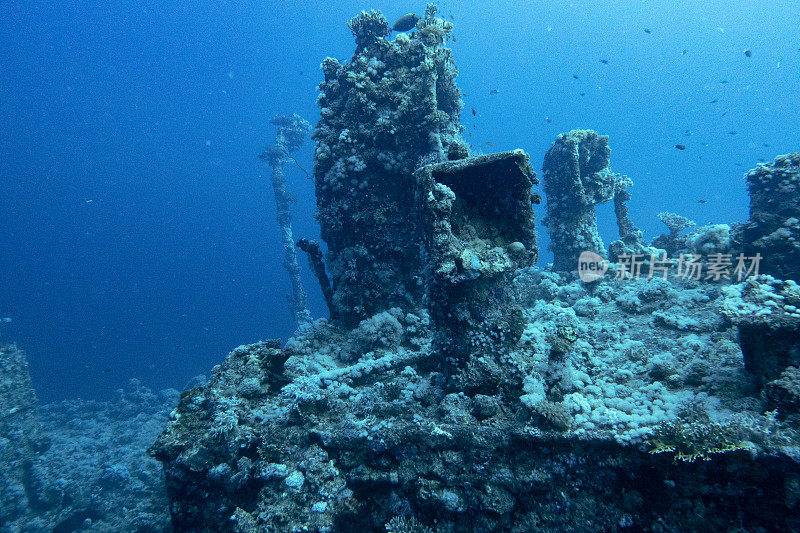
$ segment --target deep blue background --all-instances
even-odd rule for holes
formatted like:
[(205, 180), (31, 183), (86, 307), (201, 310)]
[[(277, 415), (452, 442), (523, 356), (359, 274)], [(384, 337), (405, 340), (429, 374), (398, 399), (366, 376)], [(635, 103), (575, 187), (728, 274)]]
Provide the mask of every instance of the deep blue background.
[[(275, 138), (268, 121), (274, 114), (297, 112), (316, 123), (316, 87), (325, 55), (348, 59), (354, 47), (346, 22), (361, 9), (379, 8), (391, 19), (425, 5), (378, 2), (121, 1), (47, 2), (26, 0), (0, 2), (0, 314), (14, 320), (0, 326), (0, 340), (15, 340), (27, 351), (35, 383), (43, 400), (77, 396), (103, 398), (134, 376), (154, 387), (181, 386), (194, 374), (207, 373), (232, 347), (259, 339), (290, 336), (293, 328), (284, 297), (287, 291), (267, 167), (255, 157)], [(742, 174), (760, 160), (800, 149), (800, 7), (794, 1), (715, 1), (710, 2), (536, 1), (525, 7), (452, 1), (440, 4), (441, 13), (456, 23), (454, 49), (466, 102), (463, 120), (477, 153), (520, 147), (528, 151), (536, 168), (558, 132), (590, 127), (611, 137), (613, 169), (634, 178), (632, 217), (651, 239), (663, 230), (655, 214), (669, 208), (703, 223), (745, 220), (748, 202)], [(295, 235), (317, 237), (312, 184), (299, 169), (289, 168), (290, 188), (300, 199), (294, 210)], [(325, 312), (315, 282), (305, 273), (315, 317)], [(615, 236), (610, 206), (600, 213), (606, 242)], [(296, 157), (310, 171), (313, 147), (309, 141)], [(540, 225), (542, 245), (548, 240)]]

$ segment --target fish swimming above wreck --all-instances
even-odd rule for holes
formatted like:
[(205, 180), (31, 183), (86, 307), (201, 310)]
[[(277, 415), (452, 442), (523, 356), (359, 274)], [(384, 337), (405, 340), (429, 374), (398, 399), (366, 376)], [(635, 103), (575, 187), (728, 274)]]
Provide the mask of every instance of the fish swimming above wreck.
[(399, 18), (390, 29), (390, 31), (403, 32), (409, 31), (415, 28), (421, 17), (413, 13), (407, 13)]

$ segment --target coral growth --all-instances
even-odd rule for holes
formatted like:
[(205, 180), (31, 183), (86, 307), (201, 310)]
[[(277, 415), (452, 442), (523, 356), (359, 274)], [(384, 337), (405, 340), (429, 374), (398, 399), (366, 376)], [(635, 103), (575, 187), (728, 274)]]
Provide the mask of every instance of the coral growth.
[(667, 227), (670, 233), (661, 235), (653, 241), (652, 246), (666, 250), (668, 256), (675, 257), (681, 249), (685, 247), (685, 237), (680, 234), (684, 231), (696, 225), (694, 222), (687, 218), (677, 214), (669, 212), (659, 212), (658, 217)]
[(742, 251), (750, 257), (758, 254), (762, 257), (761, 272), (783, 279), (790, 279), (800, 282), (800, 151), (777, 157), (773, 162), (759, 165), (748, 173), (746, 177), (751, 199), (749, 220), (740, 228), (737, 240), (741, 241)]
[(415, 209), (413, 173), (419, 160), (425, 158), (436, 162), (466, 156), (466, 144), (460, 135), (459, 117), (462, 105), (455, 81), (457, 70), (451, 58), (451, 51), (437, 35), (450, 26), (430, 11), (412, 35), (400, 34), (392, 41), (386, 40), (387, 24), (378, 12), (363, 13), (350, 22), (359, 45), (350, 61), (344, 64), (327, 57), (322, 66), (326, 81), (320, 84), (318, 101), (321, 117), (313, 135), (317, 143), (314, 161), (314, 176), (321, 235), (328, 245), (327, 266), (333, 289), (331, 302), (336, 318), (351, 326), (376, 312), (399, 306), (409, 310), (423, 308), (422, 260), (419, 245), (421, 238)]
[(788, 366), (800, 366), (800, 286), (792, 280), (782, 281), (767, 275), (763, 275), (722, 289), (724, 297), (721, 303), (721, 311), (738, 327), (740, 344), (743, 352), (745, 368), (757, 378), (758, 383), (762, 385), (771, 380), (777, 379)]
[(629, 210), (628, 203), (632, 197), (627, 189), (633, 185), (632, 180), (626, 176), (618, 175), (614, 195), (614, 205), (620, 239), (613, 241), (609, 246), (609, 260), (616, 262), (633, 256), (642, 256), (651, 261), (655, 258), (660, 258), (665, 254), (664, 250), (647, 245), (644, 239), (643, 232), (635, 226), (629, 216)]
[(717, 254), (728, 255), (731, 251), (731, 227), (726, 224), (713, 224), (698, 227), (688, 234), (685, 239), (685, 245), (687, 250), (695, 256), (708, 259)]
[(311, 128), (310, 124), (297, 114), (291, 115), (277, 115), (269, 122), (277, 128), (275, 145), (267, 148), (260, 157), (268, 162), (272, 168), (271, 178), (276, 206), (276, 216), (279, 227), (284, 257), (283, 265), (289, 275), (292, 291), (287, 297), (288, 303), (296, 325), (302, 325), (311, 322), (311, 317), (307, 304), (307, 298), (301, 282), (300, 271), (295, 252), (291, 222), (291, 214), (289, 208), (292, 199), (286, 189), (284, 167), (291, 157), (289, 153), (295, 151), (300, 147)]
[(518, 150), (425, 166), (414, 174), (419, 185), (417, 196), (423, 223), (425, 254), (429, 261), (428, 272), (429, 309), (436, 329), (435, 350), (442, 355), (446, 376), (468, 362), (476, 347), (474, 341), (479, 337), (487, 339), (485, 343), (499, 350), (507, 335), (512, 340), (520, 335), (508, 324), (518, 312), (508, 294), (509, 276), (515, 269), (536, 264), (538, 253), (532, 204), (539, 198), (531, 192), (531, 187), (537, 182), (524, 152)]
[(780, 415), (785, 416), (793, 414), (800, 414), (800, 368), (791, 366), (785, 369), (779, 378), (766, 384), (765, 389), (765, 394), (770, 406), (779, 409)]
[(576, 269), (580, 252), (591, 251), (605, 258), (605, 248), (597, 229), (595, 206), (613, 200), (618, 177), (608, 169), (610, 154), (607, 136), (599, 135), (590, 130), (574, 130), (559, 135), (545, 156), (542, 171), (543, 184), (547, 199), (547, 215), (543, 222), (548, 228), (551, 240), (550, 248), (554, 254), (554, 269), (560, 271), (571, 271)]
[(363, 11), (349, 21), (348, 26), (356, 39), (357, 47), (361, 48), (375, 43), (380, 39), (387, 37), (389, 34), (389, 27), (387, 19), (378, 11), (372, 10), (368, 12)]
[[(800, 481), (800, 465), (782, 450), (797, 444), (787, 421), (764, 413), (769, 404), (753, 393), (731, 323), (720, 322), (717, 311), (727, 300), (716, 285), (659, 279), (632, 281), (603, 279), (590, 286), (529, 267), (515, 271), (510, 285), (521, 308), (517, 323), (508, 317), (502, 327), (471, 330), (472, 356), (452, 377), (450, 390), (434, 360), (436, 325), (397, 308), (378, 313), (349, 329), (320, 319), (281, 348), (274, 341), (234, 349), (205, 385), (188, 389), (153, 452), (164, 464), (176, 529), (218, 529), (234, 531), (325, 529), (394, 530), (499, 530), (512, 523), (556, 530), (579, 523), (582, 530), (615, 530), (623, 516), (647, 529), (696, 530), (726, 530), (743, 524), (754, 530), (779, 522), (791, 529), (798, 525), (784, 488)], [(693, 320), (690, 331), (653, 318), (656, 313)], [(641, 492), (641, 504), (630, 508), (630, 493), (666, 485), (672, 489)], [(702, 519), (685, 501), (704, 501)], [(731, 504), (740, 512), (730, 516)]]
[(692, 462), (699, 460), (709, 461), (713, 455), (730, 452), (747, 448), (746, 444), (737, 438), (737, 433), (733, 425), (698, 421), (684, 421), (679, 419), (663, 423), (656, 427), (647, 441), (651, 448), (650, 453), (672, 453), (675, 461)]
[[(451, 27), (430, 6), (414, 33), (387, 40), (385, 19), (376, 12), (363, 13), (350, 23), (358, 44), (350, 63), (324, 60), (314, 175), (322, 237), (327, 241), (332, 319), (311, 322), (282, 347), (277, 340), (242, 346), (230, 353), (206, 383), (187, 390), (151, 453), (163, 463), (175, 530), (267, 531), (529, 531), (550, 530), (617, 531), (794, 530), (799, 528), (800, 472), (793, 415), (781, 416), (767, 408), (792, 410), (795, 400), (800, 295), (796, 283), (766, 277), (727, 287), (703, 279), (603, 277), (585, 284), (571, 274), (581, 250), (604, 254), (595, 219), (595, 205), (614, 199), (620, 235), (611, 255), (654, 253), (628, 216), (630, 179), (610, 172), (608, 138), (581, 129), (560, 135), (545, 157), (544, 174), (555, 271), (536, 269), (538, 254), (532, 204), (539, 202), (527, 154), (519, 150), (469, 158), (458, 123), (461, 106), (450, 52), (444, 45)], [(723, 253), (729, 233), (716, 225), (690, 234), (685, 244), (703, 253)], [(313, 256), (323, 286), (328, 284), (316, 245), (302, 244)], [(665, 215), (675, 245), (685, 222)], [(753, 385), (752, 375), (767, 386), (764, 396)]]
[(14, 346), (0, 347), (0, 489), (0, 532), (55, 531), (62, 532), (82, 530), (103, 531), (166, 531), (170, 529), (168, 505), (160, 465), (144, 452), (166, 423), (169, 412), (177, 401), (178, 392), (172, 389), (155, 394), (133, 379), (112, 401), (69, 400), (54, 404), (38, 405), (32, 388), (25, 355)]

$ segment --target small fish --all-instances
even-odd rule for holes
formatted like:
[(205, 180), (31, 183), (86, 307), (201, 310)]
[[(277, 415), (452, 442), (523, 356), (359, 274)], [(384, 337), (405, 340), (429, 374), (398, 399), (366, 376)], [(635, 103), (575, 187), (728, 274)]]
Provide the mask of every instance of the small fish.
[(722, 84), (727, 84), (728, 82), (728, 80), (720, 80), (719, 83)]
[(682, 144), (676, 144), (675, 147), (676, 148), (679, 150), (685, 150), (686, 148), (686, 146)]
[(757, 158), (758, 162), (762, 162), (762, 163), (766, 161), (764, 158), (758, 158), (758, 160)]
[(768, 143), (763, 143), (763, 146), (766, 147), (770, 147), (770, 144)]
[(491, 89), (489, 93), (489, 95), (495, 95), (499, 93), (498, 89)]
[(644, 28), (644, 32), (647, 34), (651, 34), (651, 30), (647, 28)]
[(475, 116), (476, 116), (476, 110), (475, 108), (471, 108), (472, 115)]
[(473, 123), (473, 129), (477, 128), (476, 127), (475, 123), (474, 125)]
[(600, 62), (603, 64), (609, 64), (609, 60), (607, 59), (600, 59)]
[(390, 30), (390, 32), (393, 31), (403, 32), (411, 30), (415, 28), (417, 23), (420, 19), (420, 17), (413, 13), (408, 13), (404, 15), (397, 20)]
[(110, 373), (111, 371), (111, 369), (107, 367), (103, 369), (103, 372), (106, 373)]
[(453, 42), (456, 42), (457, 40), (455, 35), (453, 35), (449, 38), (451, 38)]
[(488, 142), (487, 140), (486, 144), (491, 147), (493, 146), (493, 143), (492, 142)]
[(584, 97), (582, 96), (585, 96), (585, 92), (581, 92), (580, 95), (580, 96)]
[(573, 74), (573, 78), (577, 80), (578, 78), (579, 80), (579, 76), (577, 74)]
[(699, 202), (697, 203), (703, 204), (707, 203), (707, 200), (703, 199), (701, 199), (697, 201)]
[(681, 55), (686, 55), (688, 53), (688, 49), (683, 49), (681, 53)]
[(748, 49), (744, 51), (745, 56), (749, 58), (752, 57), (752, 51)]
[(0, 319), (0, 322), (5, 323), (10, 323), (12, 322), (12, 318), (8, 317), (2, 317), (4, 318)]
[(738, 131), (732, 130), (727, 133), (730, 135), (736, 135)]
[(721, 116), (722, 117), (726, 116), (727, 115), (727, 111), (726, 111), (722, 113)]
[(551, 118), (550, 117), (546, 117), (546, 121), (548, 124), (552, 122)]
[(710, 104), (714, 104), (718, 102), (718, 99), (715, 99), (709, 102)]

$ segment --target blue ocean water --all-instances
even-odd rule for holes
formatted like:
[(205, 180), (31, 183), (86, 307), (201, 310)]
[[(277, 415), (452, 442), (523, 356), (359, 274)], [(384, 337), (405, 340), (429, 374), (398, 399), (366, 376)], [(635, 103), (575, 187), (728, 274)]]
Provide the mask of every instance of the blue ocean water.
[[(13, 320), (0, 325), (0, 341), (17, 341), (26, 351), (40, 398), (107, 397), (134, 376), (153, 387), (181, 386), (194, 374), (205, 373), (236, 345), (264, 338), (290, 336), (294, 327), (284, 299), (288, 289), (266, 165), (256, 157), (275, 137), (268, 120), (276, 114), (297, 113), (314, 123), (319, 113), (314, 100), (323, 57), (350, 58), (354, 44), (346, 21), (363, 9), (381, 9), (390, 20), (408, 11), (423, 12), (424, 4), (338, 2), (90, 1), (78, 3), (11, 1), (0, 3), (0, 258), (0, 315)], [(665, 230), (655, 215), (662, 210), (676, 211), (701, 223), (745, 221), (749, 203), (742, 174), (759, 162), (800, 147), (800, 4), (790, 1), (715, 1), (707, 2), (528, 2), (441, 2), (439, 11), (456, 25), (453, 49), (465, 105), (461, 122), (476, 154), (523, 147), (536, 169), (557, 133), (586, 127), (611, 136), (612, 169), (633, 178), (631, 216), (649, 240)], [(295, 237), (315, 237), (313, 185), (299, 168), (289, 167), (289, 189), (299, 200), (293, 209)], [(304, 273), (314, 317), (324, 316), (326, 307), (307, 268)], [(599, 222), (607, 244), (616, 235), (610, 207)], [(313, 147), (309, 140), (295, 157), (310, 172)], [(539, 224), (540, 247), (546, 251), (547, 231)]]

